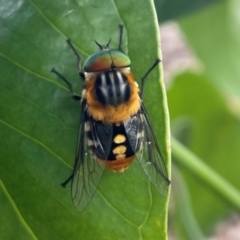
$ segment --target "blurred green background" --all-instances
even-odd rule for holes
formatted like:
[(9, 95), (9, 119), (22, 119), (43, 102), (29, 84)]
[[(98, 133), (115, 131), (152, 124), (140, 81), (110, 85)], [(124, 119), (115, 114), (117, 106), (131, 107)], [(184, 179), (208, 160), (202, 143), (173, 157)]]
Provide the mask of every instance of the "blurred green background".
[[(240, 124), (239, 120), (240, 112), (240, 25), (240, 4), (239, 0), (219, 1), (175, 1), (155, 1), (159, 18), (162, 42), (163, 58), (163, 67), (165, 62), (164, 73), (166, 77), (167, 92), (171, 123), (172, 136), (180, 141), (187, 148), (207, 164), (213, 175), (217, 173), (220, 180), (209, 181), (209, 174), (191, 165), (191, 159), (187, 164), (183, 161), (173, 141), (172, 147), (173, 159), (172, 175), (173, 179), (169, 217), (170, 235), (174, 235), (176, 239), (202, 239), (215, 235), (216, 240), (218, 235), (225, 239), (240, 239), (239, 220), (238, 216), (240, 199), (239, 193), (240, 185)], [(227, 226), (217, 229), (219, 222), (226, 222)], [(230, 235), (233, 225), (236, 236)], [(227, 190), (234, 189), (235, 194), (231, 195)]]

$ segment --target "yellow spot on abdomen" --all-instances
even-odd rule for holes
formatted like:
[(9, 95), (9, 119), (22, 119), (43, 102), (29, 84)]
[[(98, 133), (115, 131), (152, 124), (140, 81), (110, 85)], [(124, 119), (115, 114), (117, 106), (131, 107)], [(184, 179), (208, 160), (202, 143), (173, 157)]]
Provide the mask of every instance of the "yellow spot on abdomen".
[(113, 141), (117, 144), (125, 142), (126, 138), (124, 135), (120, 134), (119, 134), (115, 136), (113, 140)]
[(126, 146), (122, 145), (119, 146), (113, 149), (113, 153), (117, 155), (117, 154), (121, 154), (125, 153), (127, 149)]

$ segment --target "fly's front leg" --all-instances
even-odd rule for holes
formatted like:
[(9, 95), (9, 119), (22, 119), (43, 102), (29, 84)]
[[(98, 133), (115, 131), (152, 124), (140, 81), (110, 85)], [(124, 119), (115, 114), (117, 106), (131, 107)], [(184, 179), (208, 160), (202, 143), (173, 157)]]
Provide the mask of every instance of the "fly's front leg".
[(143, 94), (145, 81), (148, 76), (153, 69), (160, 63), (158, 62), (160, 62), (162, 61), (158, 58), (145, 74), (142, 78), (142, 80), (141, 91), (140, 96), (142, 100)]
[(73, 51), (75, 55), (77, 58), (78, 63), (79, 75), (84, 81), (85, 79), (84, 71), (83, 73), (81, 70), (81, 58), (77, 51), (73, 45), (70, 38), (69, 40), (68, 38), (67, 42), (70, 47)]
[(119, 26), (119, 44), (118, 49), (123, 52), (124, 52), (122, 48), (122, 44), (123, 32), (123, 27), (124, 27), (121, 23)]
[(62, 75), (56, 70), (54, 69), (56, 68), (52, 68), (51, 72), (53, 72), (55, 74), (66, 83), (70, 92), (71, 97), (75, 100), (79, 101), (81, 98), (80, 96), (74, 94), (72, 88), (72, 84)]

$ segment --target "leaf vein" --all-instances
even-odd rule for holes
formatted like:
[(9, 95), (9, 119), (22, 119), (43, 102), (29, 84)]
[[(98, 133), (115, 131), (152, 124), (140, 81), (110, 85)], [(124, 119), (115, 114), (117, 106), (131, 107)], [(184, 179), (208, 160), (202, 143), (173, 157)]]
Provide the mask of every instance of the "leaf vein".
[(22, 215), (16, 204), (12, 198), (10, 194), (7, 190), (4, 184), (0, 178), (0, 185), (3, 190), (4, 193), (7, 198), (12, 206), (16, 214), (21, 221), (24, 226), (27, 230), (32, 236), (34, 239), (38, 239), (31, 229), (30, 227)]
[(65, 90), (68, 91), (67, 87), (64, 86), (60, 84), (55, 81), (40, 75), (36, 73), (15, 61), (10, 58), (4, 54), (0, 52), (0, 55), (6, 59), (13, 64), (22, 69), (28, 72), (33, 75), (34, 75), (51, 83), (52, 83)]

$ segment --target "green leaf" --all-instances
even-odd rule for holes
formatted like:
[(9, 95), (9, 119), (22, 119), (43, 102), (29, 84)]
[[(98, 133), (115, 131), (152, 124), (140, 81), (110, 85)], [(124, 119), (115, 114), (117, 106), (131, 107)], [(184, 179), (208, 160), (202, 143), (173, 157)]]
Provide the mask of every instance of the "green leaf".
[(168, 20), (175, 19), (182, 17), (186, 15), (191, 14), (217, 3), (218, 3), (224, 0), (186, 0), (182, 1), (176, 0), (167, 0), (169, 1), (161, 0), (156, 0), (154, 1), (157, 11), (157, 13), (159, 22), (163, 22)]
[[(1, 38), (0, 43), (0, 70), (1, 74), (0, 87), (0, 135), (2, 140), (0, 146), (0, 175), (1, 181), (0, 204), (5, 206), (0, 218), (1, 227), (0, 238), (39, 239), (166, 239), (166, 218), (168, 197), (164, 198), (151, 185), (136, 161), (131, 166), (128, 170), (121, 174), (105, 171), (99, 189), (85, 211), (81, 214), (75, 210), (71, 201), (70, 186), (65, 189), (59, 185), (71, 174), (78, 131), (79, 113), (79, 105), (70, 99), (68, 90), (62, 81), (49, 72), (53, 66), (73, 83), (74, 92), (80, 94), (82, 85), (77, 74), (76, 59), (65, 40), (70, 37), (83, 59), (98, 50), (94, 40), (104, 44), (111, 38), (111, 47), (117, 47), (118, 39), (118, 24), (123, 23), (125, 27), (124, 46), (132, 62), (132, 70), (138, 82), (159, 55), (158, 48), (159, 35), (155, 13), (152, 3), (144, 0), (138, 1), (62, 1), (14, 1), (2, 0), (0, 11)], [(160, 73), (159, 69), (155, 69), (147, 81), (144, 99), (164, 157), (169, 163), (169, 137), (167, 105), (162, 80), (159, 85)]]
[[(239, 194), (235, 189), (240, 189), (240, 184), (238, 180), (240, 164), (239, 162), (240, 152), (239, 148), (240, 138), (238, 134), (240, 130), (239, 119), (235, 117), (226, 105), (225, 100), (220, 91), (212, 84), (210, 79), (202, 75), (197, 75), (190, 73), (185, 73), (175, 78), (173, 86), (168, 93), (169, 106), (171, 119), (173, 124), (181, 119), (181, 123), (185, 118), (185, 127), (177, 134), (178, 138), (182, 140), (186, 146), (192, 153), (186, 150), (181, 151), (179, 144), (173, 141), (173, 156), (178, 159), (177, 164), (180, 168), (188, 187), (194, 215), (203, 232), (207, 234), (211, 233), (217, 221), (222, 218), (229, 215), (233, 209), (239, 209)], [(193, 161), (193, 153), (205, 162), (197, 161)], [(181, 222), (185, 221), (183, 216)], [(182, 239), (190, 239), (186, 237)], [(183, 224), (179, 222), (176, 224)]]
[[(239, 58), (240, 46), (239, 17), (239, 0), (231, 0), (229, 1), (224, 1), (210, 8), (181, 20), (180, 25), (186, 36), (189, 43), (202, 62), (205, 72), (217, 87), (227, 95), (236, 95), (239, 99), (240, 93), (239, 89), (240, 87), (240, 82), (239, 80), (240, 70), (239, 66), (240, 62)], [(235, 100), (231, 98), (230, 100)]]

